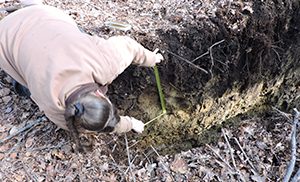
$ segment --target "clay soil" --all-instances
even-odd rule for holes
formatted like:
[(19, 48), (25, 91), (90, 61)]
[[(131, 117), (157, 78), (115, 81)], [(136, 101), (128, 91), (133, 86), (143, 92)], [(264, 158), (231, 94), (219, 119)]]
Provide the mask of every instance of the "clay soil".
[[(74, 146), (68, 132), (59, 129), (49, 121), (31, 100), (20, 96), (13, 92), (10, 77), (2, 71), (0, 75), (1, 120), (0, 131), (0, 181), (7, 181), (282, 181), (291, 157), (292, 108), (299, 108), (300, 96), (300, 59), (300, 12), (299, 1), (287, 0), (244, 1), (234, 0), (205, 0), (201, 1), (183, 0), (150, 1), (116, 0), (112, 1), (80, 0), (73, 1), (47, 0), (45, 3), (62, 9), (75, 19), (81, 29), (90, 34), (106, 38), (115, 35), (127, 35), (134, 38), (146, 47), (152, 50), (159, 48), (165, 59), (158, 67), (167, 105), (167, 113), (147, 125), (143, 134), (112, 135), (108, 134), (90, 135), (82, 135), (82, 140), (93, 141), (93, 146), (85, 153), (74, 152)], [(160, 114), (161, 110), (153, 69), (132, 65), (113, 82), (109, 89), (109, 96), (118, 108), (120, 113), (136, 117), (146, 123)], [(132, 29), (126, 32), (106, 26), (106, 21), (122, 21), (131, 25)], [(18, 4), (12, 0), (0, 5), (4, 7)], [(295, 171), (300, 167), (299, 158), (296, 162)], [(2, 18), (7, 14), (1, 13)], [(298, 143), (297, 154), (300, 150)]]

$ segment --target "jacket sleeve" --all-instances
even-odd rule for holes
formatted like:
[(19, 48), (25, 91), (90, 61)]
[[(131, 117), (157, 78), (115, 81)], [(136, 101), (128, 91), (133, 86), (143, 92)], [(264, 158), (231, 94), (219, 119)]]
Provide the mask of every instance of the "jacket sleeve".
[(115, 36), (113, 37), (112, 37), (107, 40), (108, 44), (112, 46), (119, 52), (120, 52), (121, 60), (122, 60), (131, 64), (131, 63), (137, 65), (149, 67), (153, 67), (155, 65), (155, 61), (156, 55), (155, 53), (147, 49), (140, 44), (136, 41), (129, 37), (125, 36)]
[(101, 38), (97, 36), (93, 36), (94, 40), (98, 48), (99, 54), (102, 56), (100, 61), (105, 62), (105, 70), (103, 70), (103, 73), (99, 74), (95, 77), (95, 81), (103, 85), (105, 84), (109, 84), (120, 74), (130, 65), (132, 64), (140, 66), (151, 67), (155, 65), (156, 57), (155, 53), (145, 48), (140, 44), (138, 42), (127, 36), (115, 36), (110, 38), (106, 40)]
[(132, 122), (131, 121), (130, 117), (126, 116), (120, 116), (120, 120), (115, 126), (113, 131), (111, 132), (114, 133), (119, 133), (119, 134), (128, 132), (132, 130), (133, 126)]

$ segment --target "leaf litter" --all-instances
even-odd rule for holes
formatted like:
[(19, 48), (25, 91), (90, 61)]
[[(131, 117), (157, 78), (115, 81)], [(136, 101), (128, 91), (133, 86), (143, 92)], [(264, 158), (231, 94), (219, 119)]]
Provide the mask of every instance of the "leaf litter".
[[(164, 155), (155, 154), (155, 151), (130, 151), (132, 162), (131, 166), (133, 175), (136, 181), (277, 181), (283, 178), (290, 156), (290, 137), (291, 125), (286, 118), (277, 113), (273, 113), (269, 117), (254, 117), (250, 119), (241, 120), (238, 126), (224, 128), (227, 138), (220, 132), (219, 139), (213, 143), (176, 154)], [(119, 140), (119, 136), (111, 135), (102, 135), (94, 136), (94, 149), (86, 154), (81, 154), (74, 151), (74, 147), (67, 132), (60, 130), (52, 123), (48, 121), (44, 121), (33, 129), (22, 133), (6, 142), (0, 144), (0, 181), (133, 181), (125, 154), (126, 148), (124, 142)], [(143, 33), (157, 40), (155, 30), (159, 28), (170, 28), (181, 29), (186, 21), (192, 22), (196, 17), (205, 19), (215, 15), (216, 9), (221, 7), (225, 4), (232, 3), (232, 7), (241, 5), (249, 12), (253, 11), (250, 3), (232, 0), (213, 1), (207, 0), (203, 1), (171, 0), (164, 1), (154, 0), (141, 1), (125, 0), (104, 1), (86, 0), (69, 1), (47, 0), (47, 4), (63, 9), (73, 17), (82, 29), (89, 33), (107, 37), (113, 35), (128, 34), (139, 40), (139, 35)], [(1, 100), (0, 104), (1, 112), (0, 140), (6, 137), (19, 127), (26, 125), (31, 121), (35, 120), (43, 115), (31, 100), (16, 95), (11, 88), (10, 78), (2, 72), (1, 75), (0, 95)], [(126, 22), (132, 26), (131, 32), (123, 32), (107, 28), (103, 22), (116, 20)], [(6, 7), (17, 2), (15, 1), (6, 1), (6, 3), (0, 2), (0, 7)], [(238, 28), (241, 24), (232, 25), (233, 30)], [(130, 146), (136, 141), (129, 141)], [(269, 124), (264, 123), (271, 123), (273, 127), (269, 128)], [(2, 18), (7, 14), (1, 14)]]

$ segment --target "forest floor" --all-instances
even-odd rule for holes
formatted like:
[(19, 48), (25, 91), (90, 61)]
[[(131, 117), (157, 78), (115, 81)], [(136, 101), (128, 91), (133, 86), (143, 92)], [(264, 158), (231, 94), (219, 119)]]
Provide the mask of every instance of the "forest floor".
[[(183, 0), (148, 0), (144, 1), (124, 0), (64, 0), (45, 0), (46, 4), (62, 9), (73, 18), (86, 33), (106, 38), (115, 35), (127, 35), (134, 38), (146, 47), (152, 50), (159, 48), (166, 59), (158, 65), (167, 104), (167, 114), (150, 123), (142, 135), (130, 133), (123, 135), (102, 134), (90, 136), (83, 135), (82, 140), (94, 138), (93, 148), (84, 154), (76, 152), (68, 132), (57, 128), (52, 122), (48, 120), (33, 102), (14, 93), (11, 84), (11, 78), (2, 71), (0, 73), (0, 105), (1, 109), (0, 120), (0, 181), (7, 181), (282, 181), (292, 156), (291, 145), (293, 121), (292, 110), (299, 107), (300, 99), (299, 62), (300, 18), (299, 1), (275, 1), (205, 0), (201, 1)], [(121, 113), (133, 116), (146, 122), (160, 114), (160, 106), (153, 69), (131, 66), (109, 87), (109, 95)], [(131, 25), (131, 29), (125, 32), (106, 25), (113, 20)], [(16, 5), (17, 1), (7, 1), (0, 4), (0, 8)], [(300, 160), (296, 159), (295, 172), (300, 166)], [(296, 144), (296, 154), (300, 153), (299, 144)], [(8, 15), (1, 11), (1, 18)]]

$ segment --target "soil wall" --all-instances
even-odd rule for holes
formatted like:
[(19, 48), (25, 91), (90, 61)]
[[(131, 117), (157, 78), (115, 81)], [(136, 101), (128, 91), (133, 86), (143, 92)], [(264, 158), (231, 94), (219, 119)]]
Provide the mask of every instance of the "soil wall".
[[(192, 22), (188, 22), (179, 30), (171, 29), (157, 30), (160, 41), (156, 40), (152, 37), (140, 36), (143, 44), (150, 48), (159, 47), (165, 57), (165, 61), (159, 65), (159, 69), (166, 97), (168, 114), (150, 125), (142, 138), (142, 146), (147, 147), (152, 144), (168, 151), (185, 149), (197, 146), (214, 139), (214, 132), (218, 131), (219, 125), (228, 121), (238, 121), (238, 118), (261, 114), (273, 107), (286, 111), (299, 105), (300, 93), (299, 84), (299, 55), (300, 49), (299, 40), (300, 16), (299, 1), (283, 1), (269, 0), (264, 2), (259, 1), (231, 4), (217, 10), (214, 17), (205, 17), (195, 14)], [(131, 67), (114, 83), (112, 95), (115, 100), (121, 107), (123, 111), (146, 121), (151, 119), (160, 114), (160, 106), (153, 73), (151, 69)], [(120, 95), (126, 96), (122, 99), (116, 97)], [(144, 113), (143, 117), (139, 113)]]

